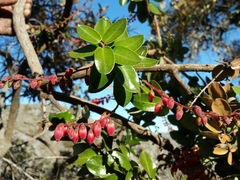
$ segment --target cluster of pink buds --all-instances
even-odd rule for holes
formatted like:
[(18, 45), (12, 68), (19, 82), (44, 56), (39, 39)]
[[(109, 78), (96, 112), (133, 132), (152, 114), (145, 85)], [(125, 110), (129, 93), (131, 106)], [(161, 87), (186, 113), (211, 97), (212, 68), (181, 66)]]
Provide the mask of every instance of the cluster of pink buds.
[(100, 98), (96, 98), (92, 99), (92, 103), (98, 104), (102, 103), (100, 104), (104, 105), (104, 102), (108, 103), (111, 97), (112, 96), (108, 95)]
[(61, 78), (59, 82), (59, 86), (61, 90), (65, 90), (66, 85), (70, 90), (72, 88), (73, 84), (73, 79), (72, 81), (71, 77), (73, 73), (73, 68), (70, 68), (66, 69), (65, 73)]
[(99, 120), (95, 121), (94, 123), (88, 124), (82, 123), (78, 124), (74, 122), (62, 123), (58, 124), (55, 129), (54, 132), (54, 136), (56, 141), (58, 141), (62, 139), (62, 137), (67, 137), (72, 140), (73, 143), (77, 143), (80, 140), (84, 140), (91, 144), (94, 142), (95, 138), (98, 138), (101, 134), (101, 130), (105, 128), (109, 136), (113, 136), (115, 130), (115, 126), (113, 122), (109, 117), (110, 116), (104, 113)]
[(207, 125), (206, 124), (208, 120), (207, 116), (203, 113), (201, 107), (200, 107), (196, 105), (196, 106), (193, 107), (193, 110), (197, 117), (196, 120), (197, 125), (199, 126), (203, 124), (203, 125)]

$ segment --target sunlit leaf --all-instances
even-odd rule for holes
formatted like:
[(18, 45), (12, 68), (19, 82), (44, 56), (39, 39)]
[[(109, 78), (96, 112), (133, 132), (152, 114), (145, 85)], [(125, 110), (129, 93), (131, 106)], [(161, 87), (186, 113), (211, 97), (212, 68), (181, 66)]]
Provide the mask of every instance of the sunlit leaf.
[(148, 47), (146, 46), (141, 46), (140, 48), (135, 51), (139, 56), (147, 57), (146, 56), (148, 51)]
[(135, 65), (141, 62), (141, 58), (133, 51), (127, 48), (120, 46), (115, 46), (113, 50), (115, 58), (115, 62), (122, 65)]
[(210, 131), (203, 131), (199, 133), (201, 134), (201, 135), (209, 138), (218, 140), (218, 134)]
[(75, 116), (71, 112), (66, 110), (66, 111), (61, 112), (54, 114), (50, 113), (49, 116), (49, 120), (52, 121), (58, 119), (59, 121), (70, 122), (75, 121)]
[(86, 163), (86, 165), (88, 169), (93, 175), (98, 176), (105, 176), (106, 174), (106, 168), (104, 164), (103, 166), (103, 157), (100, 155), (96, 155), (98, 156), (93, 156), (88, 159)]
[(115, 42), (114, 45), (115, 46), (121, 46), (129, 49), (133, 51), (134, 51), (140, 48), (142, 45), (144, 41), (144, 36), (142, 35), (134, 35), (136, 36), (131, 36), (121, 40)]
[(81, 38), (86, 41), (91, 43), (96, 44), (100, 42), (101, 41), (101, 37), (97, 31), (90, 27), (85, 25), (78, 25), (77, 30), (78, 34), (80, 37)]
[(138, 76), (136, 72), (132, 66), (116, 66), (114, 69), (114, 71), (120, 83), (121, 84), (122, 84), (124, 88), (130, 92), (139, 92), (140, 90), (140, 84)]
[(148, 173), (149, 177), (154, 179), (156, 176), (156, 166), (150, 157), (149, 154), (144, 151), (140, 154), (140, 162), (143, 167), (146, 171)]
[(119, 0), (119, 4), (122, 6), (126, 5), (128, 2), (128, 0)]
[(211, 131), (215, 133), (221, 133), (222, 131), (219, 126), (218, 122), (214, 119), (212, 119), (208, 121), (205, 125), (206, 129), (207, 128)]
[(86, 163), (89, 158), (93, 156), (96, 156), (97, 155), (95, 151), (91, 148), (89, 148), (87, 149), (78, 155), (78, 157), (76, 161), (75, 160), (73, 164), (77, 164), (81, 166)]
[(232, 141), (232, 137), (230, 135), (226, 134), (219, 134), (218, 137), (221, 143), (224, 144), (227, 142), (231, 142)]
[(69, 55), (73, 58), (79, 58), (84, 59), (85, 57), (92, 56), (94, 53), (97, 47), (96, 45), (87, 45), (79, 49), (69, 52)]
[(102, 74), (109, 74), (112, 70), (114, 66), (115, 62), (114, 60), (114, 56), (113, 52), (111, 48), (107, 46), (106, 46), (102, 48), (98, 47), (95, 52), (94, 56), (95, 60), (95, 65), (98, 71)]
[(106, 31), (112, 24), (112, 23), (108, 18), (104, 17), (102, 17), (96, 24), (94, 28), (102, 37)]
[(239, 96), (240, 96), (240, 87), (236, 86), (232, 86), (233, 91)]
[(155, 59), (146, 57), (144, 57), (141, 62), (135, 65), (134, 64), (134, 68), (147, 68), (155, 66), (157, 64), (158, 64), (159, 61)]
[(223, 155), (227, 154), (228, 150), (228, 145), (226, 144), (217, 144), (214, 148), (213, 153), (217, 155)]
[(122, 18), (111, 25), (104, 34), (102, 38), (102, 41), (107, 44), (109, 44), (116, 40), (117, 38), (123, 34), (126, 28), (127, 24), (127, 20), (126, 18)]
[(214, 100), (211, 107), (213, 112), (217, 113), (219, 115), (226, 115), (232, 112), (231, 108), (226, 100), (219, 98), (218, 98)]
[(230, 152), (229, 151), (227, 160), (229, 165), (232, 165), (232, 152)]
[(156, 6), (156, 5), (152, 3), (148, 3), (148, 7), (150, 11), (154, 14), (159, 15), (162, 13), (158, 6)]

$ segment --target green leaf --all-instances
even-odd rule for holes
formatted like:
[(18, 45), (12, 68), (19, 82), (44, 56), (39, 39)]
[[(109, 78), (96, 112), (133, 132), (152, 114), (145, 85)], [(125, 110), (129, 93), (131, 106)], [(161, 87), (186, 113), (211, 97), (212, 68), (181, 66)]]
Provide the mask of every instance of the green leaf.
[(118, 41), (129, 37), (128, 34), (127, 30), (125, 30), (122, 35), (121, 35), (114, 41)]
[(114, 66), (115, 62), (114, 61), (114, 56), (113, 52), (111, 48), (107, 46), (106, 46), (102, 48), (98, 47), (95, 52), (94, 56), (95, 60), (95, 65), (100, 74), (109, 74), (112, 70)]
[(73, 164), (77, 164), (81, 166), (86, 163), (88, 159), (92, 157), (97, 155), (95, 151), (91, 148), (89, 148), (87, 149), (80, 154), (79, 154), (77, 159), (76, 160)]
[(181, 49), (181, 53), (186, 54), (189, 50), (190, 49), (186, 47), (182, 47)]
[(118, 79), (119, 78), (115, 78), (114, 81), (114, 86), (113, 84), (114, 89), (113, 91), (115, 100), (119, 103), (118, 104), (124, 107), (125, 106), (130, 102), (132, 97), (132, 93), (126, 89), (125, 89), (121, 83)]
[(114, 78), (112, 77), (114, 77), (113, 73), (107, 74), (109, 75), (100, 74), (96, 68), (95, 64), (94, 64), (91, 69), (90, 78), (90, 83), (89, 87), (88, 92), (93, 93), (98, 92), (104, 89), (111, 84)]
[(106, 31), (112, 24), (112, 23), (108, 18), (104, 17), (102, 17), (96, 24), (94, 28), (100, 35), (101, 36), (103, 36)]
[(151, 80), (150, 84), (154, 86), (156, 88), (160, 90), (162, 90), (161, 86), (160, 85), (157, 81), (153, 80)]
[(77, 30), (79, 36), (84, 40), (91, 43), (96, 44), (100, 42), (101, 41), (101, 37), (99, 33), (97, 31), (90, 27), (85, 25), (78, 25)]
[(114, 173), (109, 175), (104, 176), (104, 180), (118, 180), (119, 179), (118, 176)]
[(159, 9), (159, 7), (152, 3), (148, 3), (148, 6), (149, 10), (154, 14), (159, 15), (163, 12)]
[(100, 155), (96, 155), (98, 156), (93, 156), (88, 159), (86, 163), (86, 166), (91, 173), (96, 176), (105, 176), (106, 174), (106, 168), (104, 164), (103, 166), (103, 157)]
[(94, 53), (97, 47), (98, 46), (92, 45), (87, 45), (79, 49), (69, 52), (69, 55), (73, 58), (77, 58), (84, 59), (86, 57), (92, 56)]
[(127, 48), (120, 46), (115, 46), (113, 50), (115, 58), (115, 63), (117, 63), (123, 65), (135, 65), (141, 62), (141, 58), (133, 51)]
[(117, 77), (119, 81), (123, 86), (124, 88), (130, 92), (139, 92), (140, 90), (140, 84), (138, 76), (136, 72), (132, 66), (117, 66), (114, 68), (114, 72), (115, 72)]
[(156, 63), (157, 65), (159, 61), (155, 59), (146, 57), (143, 57), (142, 61), (138, 64), (134, 65), (134, 68), (148, 68), (156, 65)]
[(130, 163), (130, 159), (125, 156), (121, 153), (117, 151), (113, 151), (112, 153), (108, 155), (108, 159), (107, 164), (115, 170), (120, 172), (125, 173), (121, 170), (126, 169), (124, 170), (129, 171), (132, 167)]
[(67, 122), (71, 122), (75, 121), (75, 116), (70, 112), (66, 110), (66, 111), (61, 112), (54, 114), (50, 113), (49, 116), (49, 120), (52, 121), (54, 119), (59, 119), (57, 120)]
[(127, 24), (127, 20), (126, 18), (122, 18), (111, 25), (104, 34), (102, 38), (102, 41), (107, 44), (109, 44), (116, 40), (117, 38), (123, 34), (126, 28)]
[(119, 4), (122, 6), (126, 5), (128, 2), (128, 0), (119, 0)]
[(143, 151), (140, 155), (140, 162), (141, 164), (148, 174), (150, 178), (155, 178), (156, 176), (156, 166), (153, 162), (149, 155), (147, 153)]
[(141, 46), (140, 48), (135, 51), (138, 55), (145, 57), (146, 57), (148, 51), (148, 47), (146, 46)]
[(127, 175), (126, 176), (125, 180), (132, 180), (133, 178), (133, 172), (132, 171), (128, 171)]
[(129, 158), (130, 154), (128, 149), (126, 148), (127, 147), (122, 144), (121, 143), (119, 147), (122, 152), (125, 156)]
[(240, 87), (234, 86), (232, 86), (233, 91), (239, 96), (240, 96)]
[(120, 40), (115, 42), (114, 45), (115, 46), (121, 46), (129, 49), (133, 51), (134, 51), (140, 48), (142, 45), (144, 41), (144, 36), (142, 35), (135, 35), (137, 36), (133, 36)]

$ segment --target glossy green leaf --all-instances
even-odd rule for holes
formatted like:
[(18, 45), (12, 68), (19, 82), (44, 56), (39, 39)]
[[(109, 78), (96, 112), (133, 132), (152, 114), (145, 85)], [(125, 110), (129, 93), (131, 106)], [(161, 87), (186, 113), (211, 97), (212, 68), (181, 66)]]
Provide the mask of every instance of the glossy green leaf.
[(105, 176), (106, 174), (106, 168), (104, 164), (103, 166), (103, 157), (100, 155), (96, 155), (98, 156), (93, 156), (88, 159), (86, 163), (86, 166), (91, 173), (96, 176)]
[(101, 37), (99, 33), (97, 31), (90, 27), (85, 25), (78, 25), (77, 30), (78, 34), (80, 37), (81, 38), (86, 41), (91, 43), (96, 44), (100, 42), (101, 41)]
[(101, 177), (105, 179), (103, 180), (118, 180), (119, 179), (117, 175), (114, 173), (109, 175), (103, 176)]
[(154, 86), (156, 88), (160, 90), (162, 90), (161, 86), (160, 85), (157, 81), (153, 80), (151, 80), (150, 84)]
[(137, 35), (133, 36), (117, 41), (114, 44), (114, 46), (121, 46), (129, 49), (133, 51), (134, 51), (140, 48), (142, 45), (144, 41), (144, 36), (142, 35)]
[(145, 57), (146, 57), (148, 51), (148, 47), (146, 46), (141, 46), (140, 48), (135, 51), (138, 55)]
[(126, 30), (122, 33), (123, 34), (119, 36), (115, 41), (118, 41), (129, 37), (128, 34), (127, 30)]
[(69, 122), (75, 121), (75, 116), (70, 112), (66, 110), (66, 111), (61, 112), (54, 114), (50, 113), (49, 116), (49, 120), (51, 121), (57, 119), (60, 121)]
[(240, 87), (236, 86), (232, 86), (233, 91), (239, 96), (240, 96)]
[(140, 84), (138, 76), (136, 72), (132, 66), (116, 66), (114, 69), (114, 71), (119, 81), (123, 86), (124, 88), (130, 92), (139, 92), (140, 90)]
[(119, 103), (118, 104), (124, 107), (125, 106), (130, 102), (132, 97), (132, 93), (126, 89), (125, 89), (121, 83), (118, 79), (119, 78), (115, 78), (114, 80), (113, 91), (115, 100)]
[(100, 74), (109, 74), (112, 70), (114, 66), (115, 62), (114, 60), (114, 56), (113, 52), (111, 48), (107, 46), (106, 46), (102, 48), (98, 47), (95, 52), (94, 56), (95, 60), (95, 65)]
[(163, 12), (159, 9), (159, 7), (152, 3), (148, 3), (148, 6), (149, 10), (154, 14), (159, 15)]
[(148, 154), (148, 152), (147, 154), (144, 150), (140, 155), (140, 162), (141, 164), (148, 174), (150, 178), (155, 178), (156, 176), (156, 166)]
[(87, 45), (79, 49), (69, 52), (69, 55), (73, 58), (79, 58), (84, 59), (85, 57), (92, 56), (94, 53), (97, 47), (98, 46), (92, 45)]
[(113, 73), (107, 74), (109, 75), (100, 74), (96, 68), (95, 64), (94, 64), (91, 69), (90, 78), (90, 83), (89, 87), (88, 92), (93, 93), (98, 92), (102, 90), (111, 84), (114, 78), (112, 77), (114, 77)]
[(79, 153), (77, 160), (72, 164), (77, 164), (81, 166), (86, 163), (88, 159), (92, 157), (97, 155), (95, 151), (91, 148), (89, 148), (87, 149), (80, 154)]
[(142, 61), (139, 63), (135, 65), (134, 64), (134, 68), (147, 68), (155, 66), (157, 64), (158, 64), (159, 61), (155, 59), (146, 57), (143, 57)]
[(141, 62), (141, 58), (133, 51), (127, 48), (120, 46), (115, 46), (113, 50), (115, 58), (115, 63), (117, 63), (121, 65), (135, 65)]
[(128, 0), (119, 0), (119, 4), (122, 6), (126, 5), (128, 2)]
[(133, 178), (133, 172), (132, 171), (128, 171), (127, 175), (126, 176), (125, 180), (132, 180)]
[(161, 98), (157, 96), (155, 96), (154, 100), (151, 102), (149, 102), (148, 98), (148, 94), (136, 94), (133, 96), (133, 100), (132, 102), (135, 107), (141, 110), (149, 112), (154, 112), (154, 108), (156, 104), (156, 103), (160, 102)]
[(111, 25), (104, 34), (102, 38), (102, 41), (107, 44), (111, 43), (117, 39), (117, 38), (123, 34), (126, 28), (127, 24), (127, 20), (126, 18), (122, 18)]
[(130, 154), (128, 149), (127, 149), (125, 145), (121, 144), (120, 143), (119, 147), (121, 151), (125, 156), (129, 158)]
[(102, 17), (96, 24), (94, 28), (102, 37), (106, 31), (112, 24), (112, 23), (108, 18), (104, 17)]
[(113, 151), (112, 153), (108, 155), (108, 159), (107, 164), (115, 170), (121, 172), (122, 172), (122, 168), (123, 168), (127, 171), (129, 171), (132, 167), (130, 163), (130, 160), (125, 156), (121, 153), (117, 151)]

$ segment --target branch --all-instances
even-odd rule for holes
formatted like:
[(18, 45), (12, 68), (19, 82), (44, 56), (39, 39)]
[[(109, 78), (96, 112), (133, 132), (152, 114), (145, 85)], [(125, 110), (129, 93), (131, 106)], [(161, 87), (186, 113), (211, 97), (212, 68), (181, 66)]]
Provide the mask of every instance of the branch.
[[(134, 123), (123, 117), (115, 113), (113, 113), (112, 115), (111, 113), (111, 118), (117, 123), (126, 127), (134, 131), (145, 138), (150, 140), (154, 143), (160, 146), (169, 151), (172, 151), (174, 148), (172, 144), (171, 144), (169, 140), (162, 137), (158, 134), (156, 134), (139, 125)], [(52, 94), (56, 100), (58, 100), (70, 103), (76, 105), (88, 106), (91, 110), (99, 114), (101, 114), (105, 112), (109, 112), (109, 110), (95, 104), (83, 99), (76, 97), (72, 95), (67, 95), (63, 93), (55, 92), (52, 93)]]
[(40, 63), (37, 55), (29, 38), (28, 34), (26, 30), (25, 19), (23, 13), (24, 7), (26, 0), (18, 0), (14, 7), (13, 18), (13, 23), (14, 29), (16, 33), (17, 37), (25, 55), (29, 66), (32, 72), (33, 77), (34, 76), (38, 76), (43, 74), (43, 69)]

